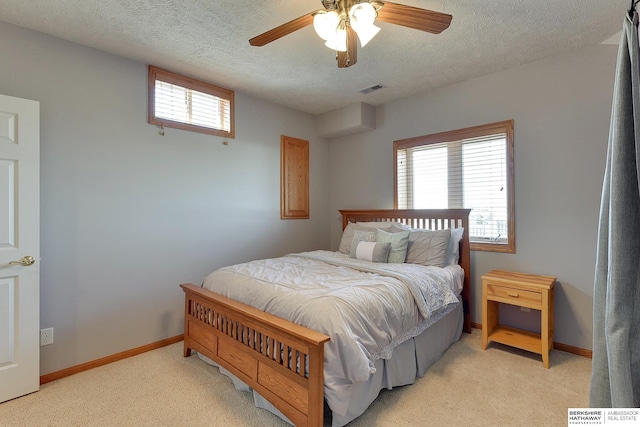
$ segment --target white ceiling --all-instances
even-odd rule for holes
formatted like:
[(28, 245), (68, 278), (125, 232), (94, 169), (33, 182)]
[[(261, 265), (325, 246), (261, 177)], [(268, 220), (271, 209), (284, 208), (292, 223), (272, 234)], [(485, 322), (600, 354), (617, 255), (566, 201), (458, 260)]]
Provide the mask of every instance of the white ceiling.
[[(325, 47), (311, 26), (304, 28), (262, 47), (251, 47), (247, 40), (272, 28), (322, 7), (321, 0), (0, 0), (0, 20), (184, 74), (313, 114), (319, 114), (360, 101), (375, 105), (536, 60), (565, 51), (602, 42), (621, 30), (630, 0), (394, 0), (394, 2), (451, 14), (453, 18), (450, 28), (438, 35), (380, 22), (381, 32), (364, 48), (358, 48), (358, 64), (346, 69), (337, 69), (334, 52)], [(364, 95), (358, 91), (382, 83), (383, 89)]]

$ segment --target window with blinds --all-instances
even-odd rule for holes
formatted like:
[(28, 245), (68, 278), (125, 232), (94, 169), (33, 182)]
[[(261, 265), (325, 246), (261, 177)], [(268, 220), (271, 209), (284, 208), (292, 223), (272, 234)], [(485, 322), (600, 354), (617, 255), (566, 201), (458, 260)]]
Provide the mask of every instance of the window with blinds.
[(234, 138), (234, 92), (230, 90), (154, 67), (149, 65), (149, 123), (163, 126), (227, 137)]
[(515, 253), (514, 199), (513, 194), (513, 120), (394, 142), (395, 168), (395, 206), (399, 209), (440, 209), (463, 208), (471, 209), (469, 232), (471, 249)]

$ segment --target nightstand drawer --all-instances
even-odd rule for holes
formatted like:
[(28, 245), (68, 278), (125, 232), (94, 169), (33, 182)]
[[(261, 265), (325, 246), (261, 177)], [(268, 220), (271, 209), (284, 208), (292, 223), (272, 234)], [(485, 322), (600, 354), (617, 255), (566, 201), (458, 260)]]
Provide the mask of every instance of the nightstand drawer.
[(487, 286), (487, 296), (489, 297), (494, 296), (500, 298), (501, 302), (510, 303), (520, 306), (524, 305), (529, 306), (541, 306), (542, 302), (542, 294), (538, 292), (527, 291), (489, 283)]

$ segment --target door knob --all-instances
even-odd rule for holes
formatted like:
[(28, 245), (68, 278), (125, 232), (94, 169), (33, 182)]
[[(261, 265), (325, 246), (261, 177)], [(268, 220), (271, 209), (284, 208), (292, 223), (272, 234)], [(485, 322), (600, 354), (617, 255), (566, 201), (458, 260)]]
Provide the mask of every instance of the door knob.
[(8, 263), (11, 265), (16, 265), (14, 264), (25, 266), (29, 266), (35, 263), (35, 258), (32, 256), (25, 256), (20, 259), (21, 260), (16, 261), (12, 261)]

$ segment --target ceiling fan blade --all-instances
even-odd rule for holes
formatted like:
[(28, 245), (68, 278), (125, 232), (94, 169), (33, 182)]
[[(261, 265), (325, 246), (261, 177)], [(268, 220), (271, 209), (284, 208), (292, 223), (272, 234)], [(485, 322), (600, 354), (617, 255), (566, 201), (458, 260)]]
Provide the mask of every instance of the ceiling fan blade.
[(267, 44), (291, 33), (312, 24), (313, 22), (313, 13), (309, 13), (279, 26), (250, 39), (249, 42), (251, 46), (263, 46)]
[(389, 23), (403, 26), (431, 33), (438, 34), (449, 27), (452, 17), (451, 15), (405, 5), (384, 1), (381, 8), (377, 12), (377, 19)]
[(347, 51), (343, 52), (337, 51), (337, 58), (338, 68), (346, 68), (356, 64), (357, 60), (357, 35), (355, 31), (349, 26), (347, 29)]

